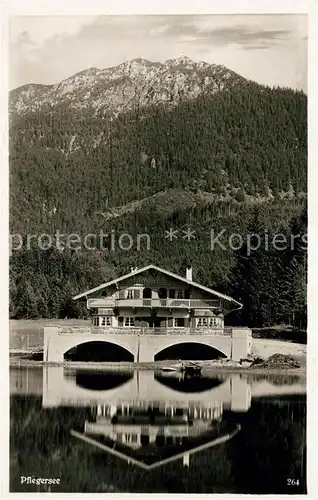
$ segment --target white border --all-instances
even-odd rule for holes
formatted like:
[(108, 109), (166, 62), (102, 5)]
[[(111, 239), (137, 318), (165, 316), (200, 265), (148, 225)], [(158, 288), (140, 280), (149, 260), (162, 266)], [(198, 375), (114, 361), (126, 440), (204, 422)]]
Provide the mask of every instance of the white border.
[(1, 246), (0, 270), (1, 274), (0, 301), (0, 326), (2, 347), (0, 350), (1, 362), (0, 366), (2, 370), (0, 381), (0, 406), (2, 409), (0, 416), (0, 427), (1, 431), (0, 438), (0, 479), (1, 495), (7, 490), (9, 478), (9, 407), (8, 403), (9, 397), (9, 344), (8, 311), (8, 294), (9, 289), (8, 268), (9, 250), (8, 246), (9, 238), (9, 218), (8, 201), (9, 197), (8, 180), (8, 68), (7, 58), (8, 52), (8, 26), (4, 17), (1, 14), (0, 21), (0, 55), (2, 63), (1, 65), (0, 120), (0, 217), (0, 227), (2, 231)]
[(82, 0), (44, 0), (10, 0), (6, 4), (9, 13), (13, 15), (90, 15), (115, 14), (119, 15), (142, 14), (231, 14), (266, 13), (270, 14), (287, 13), (307, 13), (313, 2), (309, 0), (226, 0), (220, 2), (216, 0), (161, 0), (160, 2), (140, 0), (92, 0), (88, 1)]
[(317, 259), (318, 239), (318, 198), (314, 188), (318, 185), (318, 171), (317, 167), (318, 147), (318, 95), (317, 91), (318, 87), (317, 55), (318, 45), (318, 2), (313, 2), (310, 7), (308, 23), (308, 127), (308, 244), (308, 287), (307, 291), (308, 305), (308, 334), (307, 357), (307, 477), (308, 493), (311, 498), (317, 498), (318, 486), (317, 462), (318, 457), (317, 448), (317, 400), (318, 395), (317, 388), (318, 373), (316, 360), (318, 323), (315, 304), (317, 304), (318, 290), (318, 263)]
[[(0, 262), (1, 270), (1, 291), (0, 310), (2, 375), (0, 384), (1, 424), (0, 452), (1, 464), (1, 497), (25, 498), (26, 494), (8, 494), (9, 443), (8, 370), (8, 255), (8, 148), (7, 144), (8, 132), (8, 118), (7, 114), (8, 98), (8, 18), (13, 15), (57, 15), (148, 14), (260, 14), (309, 13), (308, 78), (308, 96), (309, 100), (308, 115), (308, 135), (309, 151), (308, 170), (309, 216), (308, 307), (309, 311), (308, 326), (308, 424), (307, 432), (308, 458), (307, 468), (308, 498), (313, 499), (318, 498), (318, 473), (316, 465), (318, 461), (316, 420), (318, 416), (316, 401), (318, 394), (316, 383), (318, 372), (318, 364), (314, 358), (317, 351), (318, 323), (315, 307), (318, 295), (318, 197), (317, 193), (318, 181), (318, 73), (317, 69), (318, 37), (318, 3), (314, 0), (221, 0), (190, 0), (186, 1), (170, 0), (152, 0), (7, 0), (0, 5), (1, 9), (1, 111), (0, 116), (1, 132), (0, 155), (1, 153), (0, 186), (1, 197), (0, 204), (0, 219), (5, 235), (2, 239), (2, 250)], [(110, 497), (139, 497), (139, 494), (99, 495)], [(74, 494), (51, 494), (50, 497), (74, 497)], [(221, 495), (225, 499), (238, 497), (236, 495)], [(46, 494), (37, 493), (37, 498), (45, 497)], [(94, 498), (93, 494), (85, 494), (85, 498)], [(173, 495), (182, 499), (186, 495)], [(199, 495), (201, 499), (212, 495)], [(263, 496), (248, 495), (250, 498)], [(272, 498), (281, 498), (277, 494)], [(155, 496), (163, 498), (164, 494)], [(268, 495), (263, 498), (273, 497)]]

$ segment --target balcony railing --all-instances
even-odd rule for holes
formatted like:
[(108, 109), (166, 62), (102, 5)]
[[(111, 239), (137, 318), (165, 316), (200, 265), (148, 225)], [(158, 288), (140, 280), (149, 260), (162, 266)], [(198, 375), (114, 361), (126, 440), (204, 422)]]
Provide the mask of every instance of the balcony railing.
[(171, 298), (163, 299), (158, 298), (126, 299), (119, 299), (108, 297), (105, 298), (91, 298), (87, 300), (87, 306), (90, 308), (100, 308), (131, 307), (144, 308), (142, 307), (151, 308), (155, 307), (158, 308), (178, 308), (191, 309), (220, 308), (220, 300), (200, 299), (175, 299)]

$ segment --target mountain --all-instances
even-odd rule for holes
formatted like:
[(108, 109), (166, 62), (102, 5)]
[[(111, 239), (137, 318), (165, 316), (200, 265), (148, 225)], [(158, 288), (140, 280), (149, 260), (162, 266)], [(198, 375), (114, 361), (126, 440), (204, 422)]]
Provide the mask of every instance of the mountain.
[[(180, 273), (187, 261), (192, 263), (198, 281), (243, 300), (245, 307), (238, 321), (253, 326), (270, 325), (285, 320), (288, 315), (297, 318), (297, 326), (304, 325), (306, 316), (306, 252), (299, 244), (293, 252), (265, 248), (266, 236), (284, 233), (289, 240), (293, 234), (303, 234), (306, 229), (307, 152), (307, 99), (305, 93), (288, 89), (264, 87), (241, 77), (225, 67), (194, 62), (185, 57), (158, 63), (137, 59), (103, 71), (92, 67), (53, 86), (27, 85), (10, 92), (10, 232), (19, 234), (26, 244), (30, 235), (35, 235), (31, 244), (13, 252), (11, 259), (10, 313), (12, 317), (61, 317), (87, 314), (85, 308), (70, 301), (70, 297), (85, 289), (124, 273), (132, 266), (153, 263)], [(56, 230), (67, 236), (74, 232), (81, 239), (92, 233), (98, 235), (101, 230), (108, 234), (105, 247), (90, 251), (86, 247), (60, 249), (54, 248)], [(211, 229), (239, 235), (245, 243), (238, 251), (231, 248), (211, 250), (210, 239)], [(124, 233), (130, 235), (135, 243), (130, 250), (112, 249), (109, 239)], [(176, 228), (181, 236), (188, 227), (195, 231), (195, 239), (170, 241), (164, 236), (170, 228)], [(259, 234), (264, 246), (246, 256), (246, 242), (250, 234)], [(37, 235), (46, 235), (52, 238), (53, 247), (46, 251), (38, 249)], [(151, 246), (141, 251), (135, 245), (138, 234), (150, 235)]]
[(66, 79), (55, 85), (25, 85), (12, 91), (10, 97), (10, 113), (24, 114), (31, 111), (50, 110), (59, 107), (81, 110), (88, 109), (95, 113), (101, 112), (115, 114), (145, 106), (163, 104), (167, 106), (175, 105), (181, 101), (194, 99), (202, 94), (210, 94), (231, 88), (235, 85), (247, 82), (244, 78), (223, 66), (202, 62), (195, 62), (186, 56), (175, 59), (170, 59), (162, 63), (138, 59), (123, 63), (117, 66), (101, 70), (94, 68), (82, 71)]
[[(93, 114), (91, 109), (55, 108), (49, 113), (42, 110), (12, 116), (10, 128), (11, 231), (21, 233), (44, 229), (52, 222), (46, 212), (55, 211), (56, 225), (68, 231), (87, 230), (96, 219), (96, 213), (123, 206), (171, 189), (181, 189), (187, 192), (201, 191), (220, 196), (259, 197), (281, 197), (286, 193), (297, 196), (306, 192), (307, 175), (306, 95), (286, 89), (274, 89), (244, 84), (234, 86), (230, 90), (201, 95), (194, 99), (181, 102), (172, 107), (151, 105), (139, 110), (120, 113), (113, 120), (101, 113)], [(78, 100), (78, 107), (84, 101)]]

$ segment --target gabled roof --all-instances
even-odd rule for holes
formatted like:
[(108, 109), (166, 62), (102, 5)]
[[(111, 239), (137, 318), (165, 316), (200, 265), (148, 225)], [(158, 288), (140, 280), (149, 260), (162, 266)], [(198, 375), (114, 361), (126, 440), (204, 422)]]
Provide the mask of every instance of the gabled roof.
[(73, 297), (73, 301), (87, 296), (93, 293), (125, 280), (131, 277), (136, 276), (145, 272), (149, 270), (155, 270), (168, 276), (183, 282), (187, 284), (200, 289), (206, 292), (233, 303), (238, 305), (239, 309), (242, 308), (242, 304), (230, 297), (214, 290), (171, 272), (152, 264), (139, 269), (137, 269), (125, 275), (106, 283), (104, 283), (92, 289), (86, 291)]

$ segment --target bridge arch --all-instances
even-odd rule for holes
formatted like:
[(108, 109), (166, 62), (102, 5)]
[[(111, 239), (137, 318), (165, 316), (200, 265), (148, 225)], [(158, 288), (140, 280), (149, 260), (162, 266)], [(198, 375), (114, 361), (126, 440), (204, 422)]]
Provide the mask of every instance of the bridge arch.
[(125, 361), (134, 362), (134, 354), (128, 349), (126, 345), (123, 345), (119, 342), (114, 342), (107, 339), (101, 339), (99, 340), (90, 340), (86, 339), (80, 342), (76, 341), (73, 345), (69, 346), (64, 350), (63, 355), (64, 360), (81, 361), (94, 361), (98, 362), (111, 361)]
[(197, 340), (193, 341), (185, 340), (172, 343), (157, 351), (154, 355), (154, 361), (157, 361), (169, 359), (174, 360), (174, 359), (191, 360), (206, 360), (224, 358), (228, 356), (218, 348), (203, 341)]

